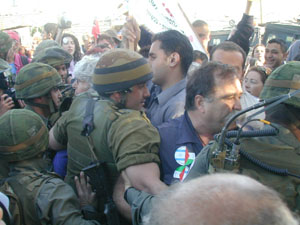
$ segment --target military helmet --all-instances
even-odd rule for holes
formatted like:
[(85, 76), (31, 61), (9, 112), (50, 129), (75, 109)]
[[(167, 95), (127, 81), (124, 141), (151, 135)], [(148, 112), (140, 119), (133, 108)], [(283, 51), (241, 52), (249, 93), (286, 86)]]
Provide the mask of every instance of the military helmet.
[(118, 91), (122, 91), (127, 90), (134, 85), (142, 83), (147, 81), (152, 78), (152, 73), (149, 65), (146, 59), (136, 52), (124, 49), (115, 49), (106, 52), (102, 55), (98, 62), (94, 71), (93, 80), (93, 85), (95, 90), (100, 94), (107, 94), (112, 93)]
[(20, 70), (18, 75), (16, 78), (15, 88), (16, 92), (16, 99), (30, 99), (43, 96), (49, 93), (52, 88), (59, 86), (62, 82), (61, 77), (56, 70), (52, 67), (48, 65), (41, 63), (31, 63), (26, 65)]
[(46, 48), (39, 51), (35, 56), (33, 60), (33, 62), (38, 62), (47, 64), (53, 67), (59, 66), (63, 64), (69, 64), (72, 60), (73, 59), (72, 55), (60, 47), (56, 46), (54, 46), (52, 47)]
[(37, 55), (42, 51), (47, 48), (52, 47), (59, 47), (59, 45), (56, 41), (52, 40), (43, 40), (36, 48), (33, 56), (36, 57), (36, 55)]
[(6, 60), (6, 56), (8, 52), (12, 46), (12, 40), (8, 34), (4, 32), (0, 31), (0, 58), (4, 59), (5, 60)]
[(0, 117), (0, 158), (9, 162), (26, 160), (32, 158), (37, 155), (37, 154), (46, 150), (48, 146), (48, 131), (44, 123), (40, 117), (35, 113), (31, 111), (24, 109), (14, 109), (8, 111)]
[[(264, 85), (264, 87), (260, 95), (260, 98), (265, 100), (274, 97), (285, 94), (291, 93), (296, 90), (300, 88), (300, 62), (298, 61), (291, 61), (279, 67), (272, 72), (267, 79)], [(292, 105), (295, 107), (300, 108), (300, 94), (298, 94), (285, 101), (284, 103)]]
[(11, 67), (8, 63), (8, 62), (0, 58), (0, 73), (2, 73), (10, 69), (11, 69)]

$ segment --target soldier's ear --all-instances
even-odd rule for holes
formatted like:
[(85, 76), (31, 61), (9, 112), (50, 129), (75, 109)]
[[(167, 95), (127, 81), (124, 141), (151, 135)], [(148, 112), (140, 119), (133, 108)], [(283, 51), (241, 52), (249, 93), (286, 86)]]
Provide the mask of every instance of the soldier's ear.
[(114, 92), (110, 97), (110, 98), (118, 103), (122, 102), (121, 101), (121, 94), (118, 92)]

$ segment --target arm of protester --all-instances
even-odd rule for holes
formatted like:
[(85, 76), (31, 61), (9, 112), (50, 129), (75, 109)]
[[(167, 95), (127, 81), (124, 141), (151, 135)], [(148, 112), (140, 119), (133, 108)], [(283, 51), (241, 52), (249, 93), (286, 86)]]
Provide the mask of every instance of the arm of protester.
[(59, 27), (57, 31), (57, 32), (55, 40), (61, 47), (62, 40), (62, 37), (64, 29), (63, 29)]
[(248, 54), (250, 47), (250, 38), (252, 35), (254, 31), (253, 20), (253, 16), (248, 15), (247, 13), (249, 13), (252, 4), (252, 0), (247, 0), (246, 14), (245, 12), (240, 22), (238, 24), (235, 31), (230, 37), (228, 40), (233, 42), (237, 44), (245, 51), (246, 55)]
[(129, 49), (135, 51), (137, 51), (137, 46), (141, 36), (141, 31), (137, 22), (135, 18), (131, 16), (128, 16), (122, 30), (123, 39), (122, 40), (126, 43), (124, 43), (125, 45), (124, 46)]
[(245, 13), (245, 14), (250, 15), (250, 12), (252, 5), (253, 0), (247, 0), (246, 8)]
[(7, 94), (3, 94), (0, 99), (0, 116), (4, 114), (6, 112), (14, 107), (14, 103), (11, 97), (7, 97), (9, 96)]

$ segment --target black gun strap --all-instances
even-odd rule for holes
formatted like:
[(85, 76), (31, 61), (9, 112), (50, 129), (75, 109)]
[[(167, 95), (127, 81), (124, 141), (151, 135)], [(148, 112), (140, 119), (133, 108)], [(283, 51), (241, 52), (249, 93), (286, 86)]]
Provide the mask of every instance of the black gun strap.
[(95, 103), (96, 101), (90, 96), (86, 105), (86, 109), (85, 114), (83, 121), (83, 129), (81, 133), (82, 136), (86, 136), (88, 140), (89, 149), (91, 153), (94, 162), (98, 160), (96, 155), (94, 151), (94, 146), (92, 138), (90, 136), (91, 133), (94, 129), (94, 120), (93, 122), (94, 116), (94, 111)]
[(90, 97), (87, 102), (86, 107), (85, 115), (83, 121), (83, 129), (81, 133), (82, 136), (89, 136), (93, 130), (94, 128), (94, 120), (93, 122), (94, 117), (94, 113), (95, 101), (94, 99)]

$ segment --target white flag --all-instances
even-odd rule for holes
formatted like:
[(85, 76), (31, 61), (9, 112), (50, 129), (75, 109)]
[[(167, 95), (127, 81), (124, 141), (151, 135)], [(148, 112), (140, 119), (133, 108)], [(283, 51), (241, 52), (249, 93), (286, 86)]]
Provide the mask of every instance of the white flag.
[(198, 50), (206, 54), (206, 53), (189, 24), (185, 18), (178, 5), (176, 0), (128, 0), (128, 4), (129, 14), (135, 17), (138, 23), (147, 27), (152, 31), (156, 33), (172, 29), (177, 30), (182, 33), (186, 35), (189, 39), (192, 45), (194, 50)]

